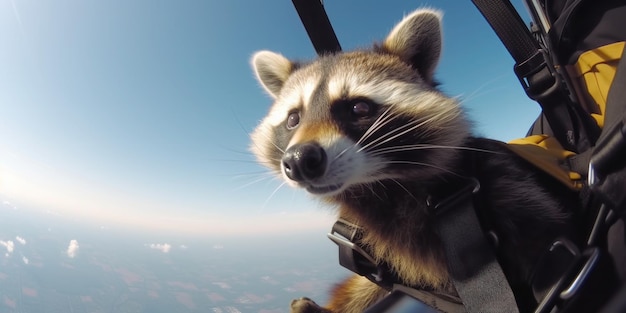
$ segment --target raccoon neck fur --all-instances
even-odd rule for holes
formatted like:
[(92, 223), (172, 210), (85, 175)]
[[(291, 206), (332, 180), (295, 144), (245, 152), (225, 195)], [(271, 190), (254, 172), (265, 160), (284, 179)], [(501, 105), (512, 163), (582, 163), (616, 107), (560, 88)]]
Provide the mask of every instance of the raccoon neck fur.
[[(459, 165), (466, 162), (457, 156), (464, 153), (460, 153), (448, 164), (440, 164), (456, 174), (443, 174), (429, 182), (420, 181), (418, 177), (403, 180), (389, 179), (376, 182), (366, 186), (357, 186), (347, 190), (343, 193), (324, 200), (339, 207), (339, 216), (361, 226), (364, 231), (360, 244), (366, 247), (377, 261), (387, 263), (405, 285), (438, 290), (450, 290), (451, 286), (442, 247), (433, 227), (433, 216), (429, 215), (428, 200), (433, 194), (443, 190), (454, 188), (454, 182), (458, 182), (464, 172)], [(458, 171), (453, 169), (459, 167)]]

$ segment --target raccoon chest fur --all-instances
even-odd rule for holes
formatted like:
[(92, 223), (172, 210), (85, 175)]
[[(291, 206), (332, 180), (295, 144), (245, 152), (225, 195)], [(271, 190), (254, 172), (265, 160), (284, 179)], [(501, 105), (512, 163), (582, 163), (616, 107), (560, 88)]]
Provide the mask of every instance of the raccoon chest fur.
[(448, 277), (444, 255), (439, 241), (432, 226), (431, 218), (427, 204), (429, 193), (419, 184), (395, 181), (384, 181), (370, 187), (348, 192), (347, 196), (336, 200), (339, 205), (339, 215), (364, 229), (363, 237), (360, 241), (360, 245), (365, 247), (379, 263), (387, 263), (403, 284), (425, 288), (442, 290), (448, 288)]

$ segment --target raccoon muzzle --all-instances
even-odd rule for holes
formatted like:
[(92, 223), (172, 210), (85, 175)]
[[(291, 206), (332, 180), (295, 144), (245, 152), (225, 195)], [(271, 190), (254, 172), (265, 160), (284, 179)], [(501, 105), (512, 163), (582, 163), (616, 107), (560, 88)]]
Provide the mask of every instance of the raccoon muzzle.
[(325, 151), (317, 142), (308, 142), (304, 143), (298, 144), (292, 146), (286, 150), (281, 160), (284, 173), (290, 179), (297, 182), (310, 182), (324, 175), (327, 167), (327, 156)]

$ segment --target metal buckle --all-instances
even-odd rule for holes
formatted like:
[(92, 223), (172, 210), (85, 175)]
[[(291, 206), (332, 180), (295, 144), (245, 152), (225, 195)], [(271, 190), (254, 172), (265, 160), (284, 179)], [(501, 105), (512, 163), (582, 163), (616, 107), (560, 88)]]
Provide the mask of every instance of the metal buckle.
[(564, 301), (572, 300), (575, 296), (579, 294), (581, 288), (589, 278), (596, 266), (600, 258), (600, 249), (596, 247), (591, 247), (586, 249), (583, 253), (578, 255), (577, 258), (566, 272), (564, 276), (554, 285), (538, 306), (534, 313), (542, 313), (553, 312), (553, 309)]
[(339, 249), (339, 263), (344, 267), (366, 278), (384, 288), (389, 289), (393, 286), (393, 282), (387, 280), (388, 269), (382, 265), (378, 265), (373, 257), (363, 249), (340, 234), (333, 230), (327, 234), (328, 238), (338, 245)]
[[(535, 265), (531, 281), (531, 288), (535, 299), (540, 300), (550, 306), (554, 306), (558, 297), (560, 291), (566, 282), (562, 279), (572, 272), (573, 265), (580, 259), (581, 253), (578, 247), (567, 238), (558, 238), (551, 245)], [(554, 286), (560, 282), (560, 289), (554, 289)]]
[(538, 49), (536, 53), (525, 61), (515, 65), (514, 70), (517, 77), (528, 97), (534, 100), (539, 101), (551, 96), (560, 89), (561, 82), (557, 77), (554, 69), (550, 63), (550, 58), (544, 49)]
[(589, 248), (584, 251), (581, 257), (584, 259), (584, 262), (571, 284), (560, 293), (560, 298), (564, 300), (568, 300), (573, 298), (578, 292), (583, 284), (588, 278), (598, 262), (600, 257), (600, 249), (596, 247), (592, 247), (594, 248)]

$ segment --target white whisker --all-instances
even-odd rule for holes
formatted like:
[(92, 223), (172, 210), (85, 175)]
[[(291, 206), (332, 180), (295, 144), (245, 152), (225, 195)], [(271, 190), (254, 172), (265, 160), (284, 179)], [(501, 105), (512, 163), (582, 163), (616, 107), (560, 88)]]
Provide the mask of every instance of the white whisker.
[[(371, 146), (378, 145), (379, 142), (382, 141), (396, 133), (401, 131), (408, 127), (409, 127), (413, 126), (411, 125), (415, 123), (418, 121), (413, 121), (413, 122), (401, 126), (381, 135), (362, 147), (358, 150), (359, 152), (370, 147)], [(380, 128), (384, 126), (385, 126), (386, 123), (378, 126), (374, 131), (376, 131)], [(394, 119), (390, 119), (389, 122), (393, 120)]]
[(415, 145), (407, 145), (395, 146), (383, 148), (378, 149), (371, 153), (372, 156), (378, 156), (383, 155), (387, 153), (401, 152), (406, 151), (418, 150), (433, 149), (444, 149), (459, 150), (463, 150), (494, 154), (505, 155), (506, 153), (477, 148), (457, 146), (445, 146), (441, 145), (421, 144), (417, 144)]
[(286, 181), (283, 181), (278, 187), (274, 189), (274, 190), (268, 197), (264, 203), (263, 202), (262, 208), (265, 208), (269, 202), (278, 191), (280, 189), (286, 184)]
[(433, 168), (445, 172), (452, 174), (459, 177), (463, 176), (450, 170), (442, 167), (426, 163), (414, 161), (404, 161), (394, 160), (390, 160), (388, 161), (381, 162), (384, 164), (403, 164), (416, 165)]
[(358, 145), (371, 136), (376, 130), (385, 125), (394, 119), (394, 115), (388, 115), (391, 109), (391, 107), (387, 108), (376, 120), (366, 131), (357, 142), (356, 144)]
[(465, 104), (484, 95), (504, 88), (501, 87), (493, 88), (489, 90), (483, 90), (488, 86), (492, 87), (495, 83), (500, 81), (507, 76), (504, 75), (500, 75), (484, 83), (472, 92), (466, 96), (462, 95), (463, 94), (453, 97), (456, 99), (462, 100)]
[[(276, 144), (269, 135), (264, 132), (260, 132), (267, 140), (270, 143), (278, 150), (282, 153), (285, 153), (284, 149), (283, 149)], [(254, 139), (252, 142), (257, 149), (257, 150), (262, 151), (255, 141)]]
[(256, 179), (243, 185), (238, 187), (234, 189), (234, 191), (238, 191), (248, 187), (255, 184), (263, 181), (268, 180), (268, 181), (276, 177), (273, 175), (270, 176), (268, 175)]
[(351, 149), (352, 149), (357, 146), (356, 143), (355, 145), (349, 146), (344, 149), (338, 154), (333, 158), (329, 164), (331, 164), (337, 160), (344, 154)]
[(236, 180), (241, 178), (258, 177), (262, 177), (260, 176), (267, 177), (272, 177), (276, 176), (274, 175), (270, 172), (266, 170), (255, 172), (237, 174), (235, 175), (230, 175), (230, 179), (232, 180)]
[(374, 148), (397, 138), (417, 129), (425, 124), (429, 120), (423, 121), (416, 120), (397, 128), (392, 131), (381, 136), (364, 146), (359, 149), (359, 152), (365, 149), (370, 148)]
[(395, 179), (392, 178), (391, 180), (394, 182), (401, 188), (405, 191), (407, 192), (407, 194), (417, 202), (419, 202), (419, 201), (408, 189)]
[[(370, 184), (367, 185), (367, 186), (370, 190), (379, 200), (384, 201), (382, 197), (375, 192), (374, 187)], [(384, 188), (382, 188), (383, 190), (386, 189), (386, 186), (380, 181), (375, 182), (379, 184)]]
[[(394, 119), (393, 115), (388, 115), (392, 107), (388, 107), (376, 120), (366, 131), (353, 146), (347, 147), (334, 157), (331, 163), (340, 158), (344, 154), (351, 149), (357, 147), (365, 140), (370, 136), (380, 127), (385, 125)], [(357, 152), (361, 152), (360, 148)]]

